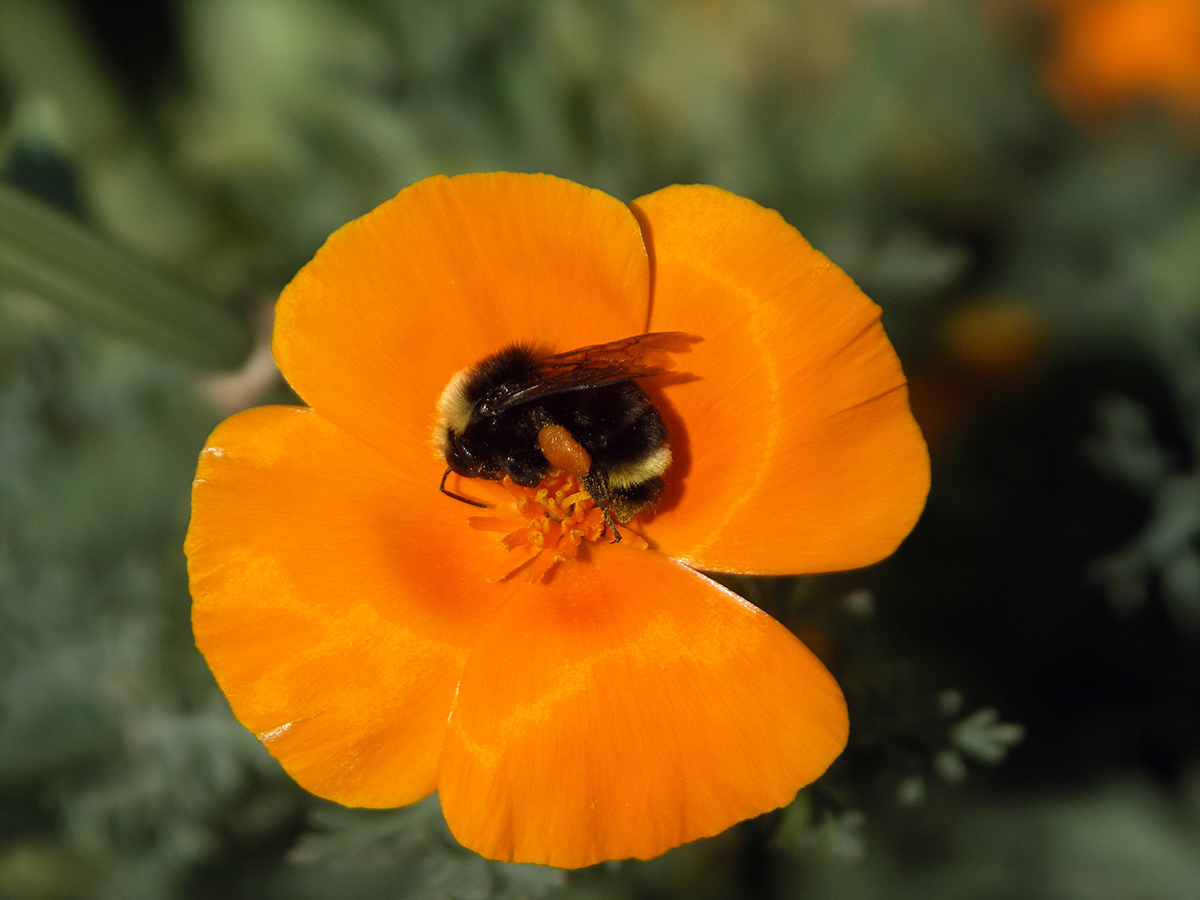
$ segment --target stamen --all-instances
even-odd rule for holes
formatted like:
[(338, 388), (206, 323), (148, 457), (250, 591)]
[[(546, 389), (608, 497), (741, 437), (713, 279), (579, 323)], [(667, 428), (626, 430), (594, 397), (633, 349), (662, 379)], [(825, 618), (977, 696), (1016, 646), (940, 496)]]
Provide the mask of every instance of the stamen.
[[(521, 572), (532, 583), (546, 579), (557, 564), (576, 559), (584, 541), (599, 541), (605, 538), (606, 524), (602, 509), (582, 486), (577, 476), (554, 470), (536, 488), (523, 488), (506, 476), (501, 483), (513, 498), (513, 507), (496, 516), (470, 516), (467, 524), (477, 530), (503, 532), (502, 544), (513, 553), (513, 566), (501, 574), (498, 580), (506, 580)], [(648, 546), (645, 539), (623, 527), (626, 540), (622, 545), (643, 550)]]

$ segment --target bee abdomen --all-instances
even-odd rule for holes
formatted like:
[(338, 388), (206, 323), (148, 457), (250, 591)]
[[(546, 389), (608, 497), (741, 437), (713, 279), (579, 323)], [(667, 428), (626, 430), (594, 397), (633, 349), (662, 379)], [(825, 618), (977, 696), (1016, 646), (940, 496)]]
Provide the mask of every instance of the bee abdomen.
[(670, 466), (672, 459), (671, 451), (666, 444), (661, 444), (640, 458), (611, 468), (607, 471), (607, 480), (611, 489), (620, 489), (630, 487), (663, 475)]
[(660, 477), (654, 477), (644, 481), (624, 487), (610, 489), (608, 495), (608, 504), (614, 517), (622, 524), (626, 523), (645, 508), (657, 501), (665, 486), (664, 480)]

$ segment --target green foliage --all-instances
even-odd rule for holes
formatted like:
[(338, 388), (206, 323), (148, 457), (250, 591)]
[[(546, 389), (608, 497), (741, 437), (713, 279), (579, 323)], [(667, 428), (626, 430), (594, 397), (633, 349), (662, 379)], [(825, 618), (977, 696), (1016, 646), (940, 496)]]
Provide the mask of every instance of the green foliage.
[(177, 286), (129, 256), (109, 247), (63, 213), (0, 183), (0, 281), (19, 286), (62, 305), (67, 310), (179, 359), (219, 368), (234, 368), (243, 361), (250, 350), (251, 336), (247, 324), (202, 296)]
[[(358, 0), (179, 0), (146, 8), (0, 0), (0, 173), (65, 210), (57, 214), (0, 185), (0, 898), (52, 898), (797, 897), (1191, 897), (1197, 882), (1197, 624), (1200, 620), (1200, 356), (1200, 157), (1194, 128), (1146, 104), (1101, 123), (1067, 120), (1044, 91), (1039, 72), (1053, 33), (1038, 4), (1015, 0), (703, 0)], [(648, 862), (617, 863), (574, 874), (487, 862), (456, 846), (433, 799), (396, 811), (343, 810), (304, 794), (230, 714), (191, 641), (182, 547), (196, 456), (208, 431), (234, 408), (282, 393), (261, 352), (241, 380), (217, 390), (192, 367), (229, 367), (245, 356), (252, 319), (332, 230), (426, 174), (496, 169), (554, 172), (629, 199), (673, 182), (712, 182), (778, 209), (882, 303), (935, 454), (934, 490), (924, 522), (895, 559), (870, 572), (732, 585), (809, 640), (830, 662), (852, 703), (852, 745), (827, 776), (782, 810)], [(1003, 369), (947, 336), (981, 300), (1021, 308), (1040, 328)]]
[(565, 883), (564, 872), (541, 866), (498, 863), (484, 859), (458, 845), (449, 834), (434, 796), (410, 807), (386, 811), (349, 810), (333, 806), (315, 811), (311, 819), (315, 829), (302, 837), (290, 855), (293, 861), (305, 865), (329, 865), (337, 869), (367, 872), (389, 885), (388, 892), (397, 898), (436, 898), (450, 895), (463, 900), (531, 900)]

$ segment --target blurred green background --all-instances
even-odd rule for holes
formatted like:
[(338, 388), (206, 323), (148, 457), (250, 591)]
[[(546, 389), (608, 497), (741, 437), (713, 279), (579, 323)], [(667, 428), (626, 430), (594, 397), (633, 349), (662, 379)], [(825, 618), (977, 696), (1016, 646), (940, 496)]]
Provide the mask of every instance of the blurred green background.
[[(1193, 0), (619, 0), (612, 2), (505, 0), (203, 0), (0, 3), (0, 346), (0, 898), (895, 898), (1193, 898), (1200, 890), (1200, 63), (1200, 5)], [(711, 182), (779, 210), (882, 305), (934, 457), (934, 485), (923, 521), (894, 558), (865, 572), (733, 584), (796, 631), (829, 662), (851, 700), (852, 744), (828, 775), (787, 808), (648, 862), (614, 863), (575, 873), (485, 862), (453, 844), (433, 801), (395, 812), (346, 811), (301, 792), (230, 714), (191, 641), (182, 545), (195, 460), (209, 429), (238, 408), (288, 397), (264, 350), (272, 299), (331, 231), (424, 175), (499, 169), (554, 172), (629, 200), (673, 182)]]

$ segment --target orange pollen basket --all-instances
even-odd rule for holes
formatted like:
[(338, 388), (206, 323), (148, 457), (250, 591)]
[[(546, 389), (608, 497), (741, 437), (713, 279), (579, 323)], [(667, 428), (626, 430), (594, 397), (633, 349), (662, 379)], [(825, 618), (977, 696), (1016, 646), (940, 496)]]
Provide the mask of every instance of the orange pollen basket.
[[(520, 573), (531, 583), (546, 580), (556, 565), (577, 560), (583, 541), (605, 540), (606, 526), (602, 510), (582, 486), (577, 476), (554, 469), (536, 488), (526, 488), (518, 485), (506, 476), (500, 484), (513, 496), (512, 514), (468, 517), (469, 526), (478, 530), (504, 532), (502, 544), (514, 553), (515, 564), (500, 573), (496, 580), (506, 580)], [(622, 529), (622, 547), (645, 549), (649, 546), (642, 537), (627, 529)]]

